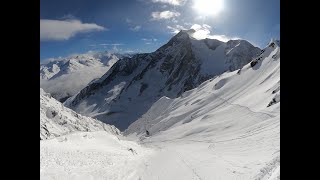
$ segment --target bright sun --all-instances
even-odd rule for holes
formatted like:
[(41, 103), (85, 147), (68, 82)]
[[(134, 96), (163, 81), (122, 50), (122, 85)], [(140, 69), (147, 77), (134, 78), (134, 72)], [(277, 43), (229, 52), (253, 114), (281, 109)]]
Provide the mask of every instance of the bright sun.
[(223, 0), (194, 0), (194, 4), (193, 7), (198, 13), (205, 15), (216, 15), (220, 13), (223, 9), (224, 4), (223, 1)]

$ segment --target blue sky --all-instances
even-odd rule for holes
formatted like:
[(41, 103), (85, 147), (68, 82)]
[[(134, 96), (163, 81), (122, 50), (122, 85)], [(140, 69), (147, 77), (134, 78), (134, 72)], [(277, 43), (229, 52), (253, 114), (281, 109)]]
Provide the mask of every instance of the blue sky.
[(194, 28), (199, 32), (199, 38), (216, 38), (224, 41), (237, 38), (245, 39), (259, 47), (264, 47), (273, 38), (280, 39), (280, 0), (222, 0), (53, 0), (40, 0), (40, 59), (42, 60), (53, 57), (64, 57), (72, 54), (83, 53), (90, 51), (109, 51), (122, 53), (139, 52), (152, 52), (164, 44), (176, 33), (180, 30)]

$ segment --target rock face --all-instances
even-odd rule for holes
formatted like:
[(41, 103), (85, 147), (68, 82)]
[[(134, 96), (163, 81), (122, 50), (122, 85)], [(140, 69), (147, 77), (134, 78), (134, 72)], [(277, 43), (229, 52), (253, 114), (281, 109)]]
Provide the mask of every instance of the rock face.
[(73, 111), (68, 108), (64, 107), (61, 103), (54, 99), (49, 93), (45, 93), (42, 88), (40, 91), (40, 140), (48, 139), (56, 137), (78, 131), (106, 131), (113, 134), (118, 134), (121, 132), (113, 126), (108, 125), (101, 122), (102, 121), (95, 120), (91, 118), (80, 115)]
[(87, 54), (76, 55), (64, 58), (51, 59), (47, 61), (40, 64), (40, 87), (50, 94), (55, 98), (62, 102), (64, 102), (66, 99), (80, 91), (83, 88), (90, 82), (97, 78), (99, 78), (110, 69), (112, 65), (118, 61), (118, 59), (122, 57), (122, 55), (114, 54), (106, 52), (92, 52)]
[(66, 101), (65, 105), (71, 108), (81, 114), (96, 118), (104, 122), (115, 125), (121, 130), (125, 130), (130, 124), (136, 120), (150, 108), (154, 102), (163, 96), (174, 98), (181, 95), (184, 92), (193, 89), (203, 82), (226, 71), (231, 71), (239, 69), (243, 66), (251, 61), (261, 50), (244, 40), (233, 40), (226, 43), (213, 39), (196, 40), (190, 36), (191, 30), (180, 32), (176, 35), (166, 44), (161, 47), (153, 53), (139, 54), (129, 57), (124, 58), (115, 63), (110, 70), (99, 79), (87, 86), (78, 93)]

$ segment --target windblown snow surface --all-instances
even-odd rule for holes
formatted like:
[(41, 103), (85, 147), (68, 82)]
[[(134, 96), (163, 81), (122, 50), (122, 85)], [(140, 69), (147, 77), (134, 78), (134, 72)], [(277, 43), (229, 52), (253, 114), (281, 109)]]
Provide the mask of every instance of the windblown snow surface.
[[(179, 179), (188, 180), (194, 179), (205, 180), (273, 180), (280, 179), (280, 43), (272, 42), (254, 62), (245, 65), (241, 70), (225, 73), (215, 78), (206, 81), (196, 88), (185, 92), (178, 98), (172, 99), (165, 97), (160, 98), (142, 117), (130, 125), (124, 133), (127, 137), (116, 136), (106, 132), (80, 132), (40, 142), (40, 173), (41, 179), (102, 179), (167, 180)], [(150, 136), (145, 135), (146, 128), (150, 132)]]

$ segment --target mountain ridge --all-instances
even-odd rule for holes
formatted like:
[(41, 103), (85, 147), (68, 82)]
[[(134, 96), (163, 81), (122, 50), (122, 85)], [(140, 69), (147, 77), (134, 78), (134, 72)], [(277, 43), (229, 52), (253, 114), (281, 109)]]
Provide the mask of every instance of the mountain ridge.
[(52, 94), (52, 96), (62, 102), (64, 102), (68, 98), (75, 94), (83, 88), (90, 82), (94, 79), (99, 78), (112, 67), (113, 64), (117, 62), (121, 58), (125, 55), (115, 54), (106, 51), (104, 52), (91, 52), (83, 54), (74, 55), (64, 58), (50, 59), (40, 64), (40, 87), (46, 91)]
[[(112, 68), (98, 80), (87, 86), (65, 102), (65, 105), (81, 114), (96, 118), (104, 122), (112, 124), (123, 130), (149, 108), (157, 100), (163, 96), (167, 96), (171, 98), (177, 97), (186, 91), (194, 88), (203, 82), (226, 71), (239, 69), (244, 65), (250, 62), (261, 50), (246, 41), (240, 40), (233, 40), (226, 43), (216, 40), (205, 39), (203, 40), (197, 40), (193, 38), (185, 31), (181, 31), (153, 53), (138, 54), (128, 58), (123, 58), (112, 66)], [(136, 108), (134, 104), (139, 104), (140, 108)], [(240, 53), (244, 50), (247, 50), (243, 53)]]

